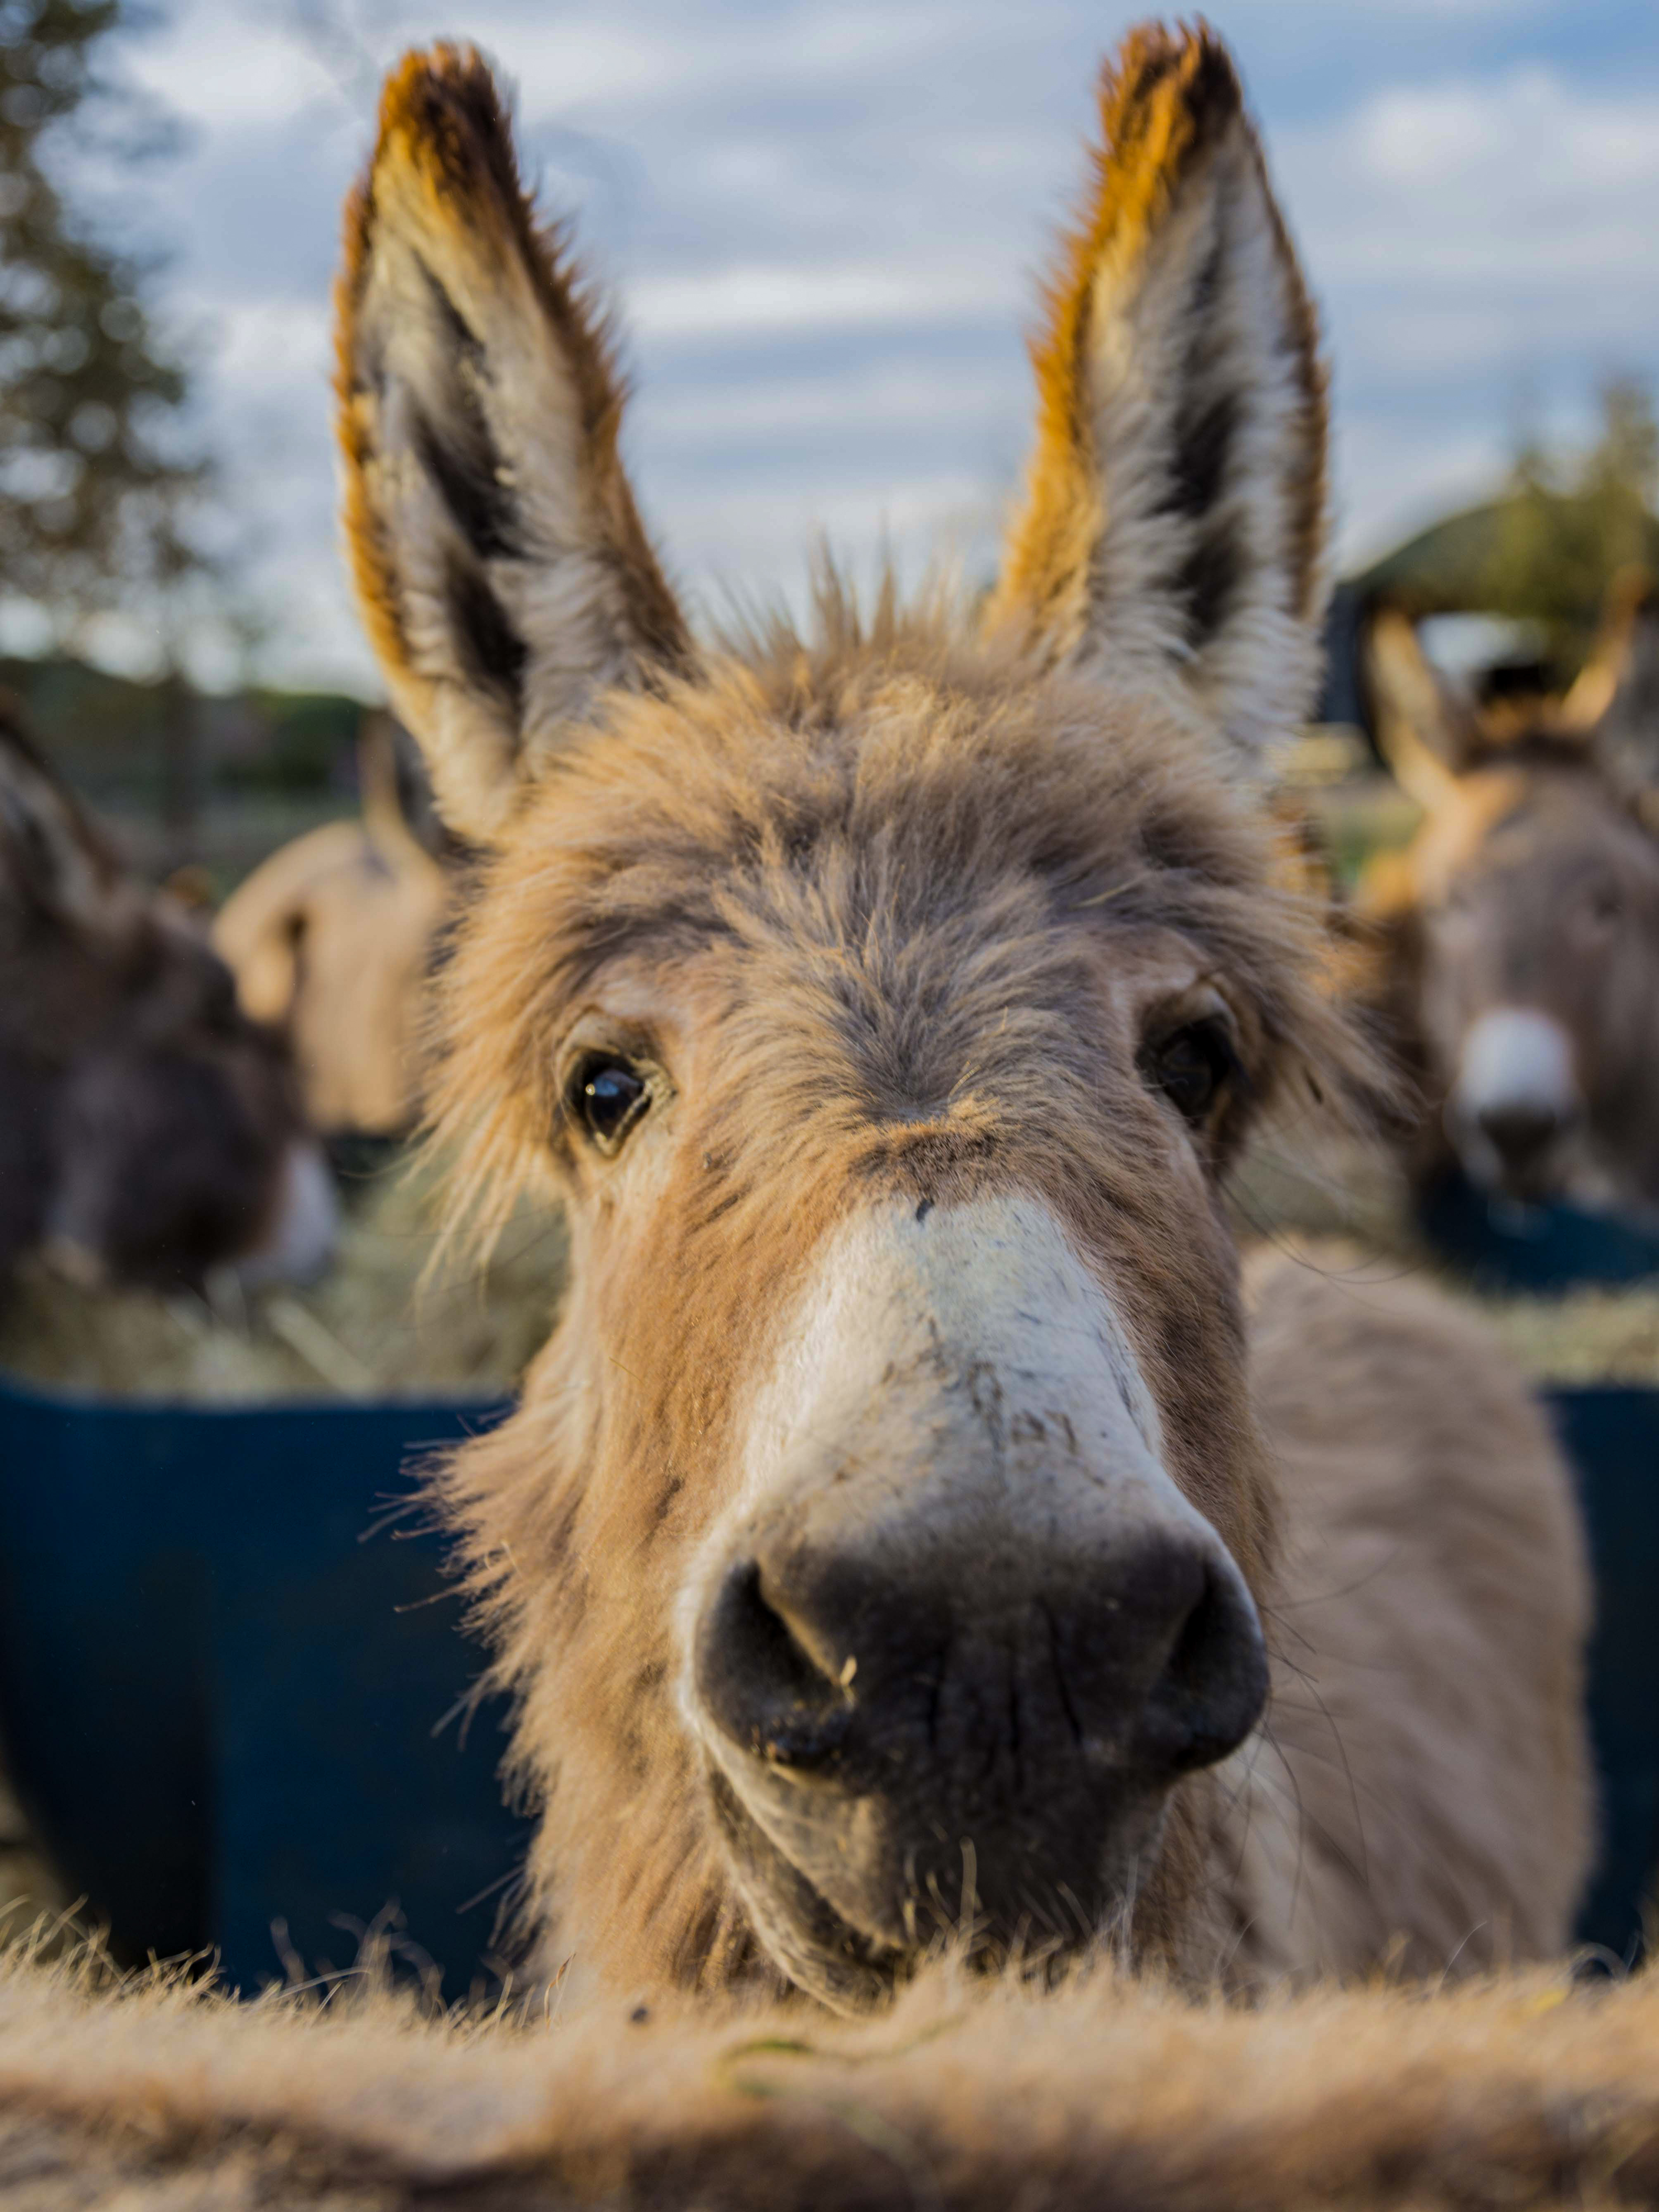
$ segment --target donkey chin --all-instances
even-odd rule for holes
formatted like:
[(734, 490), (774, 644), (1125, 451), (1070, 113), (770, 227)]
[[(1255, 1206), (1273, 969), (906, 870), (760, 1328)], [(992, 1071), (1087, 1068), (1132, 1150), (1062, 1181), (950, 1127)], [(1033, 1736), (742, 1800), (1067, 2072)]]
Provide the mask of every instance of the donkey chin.
[(804, 1989), (842, 2008), (872, 2001), (928, 1951), (955, 1942), (988, 1966), (1069, 1956), (1127, 1918), (1158, 1852), (1172, 1785), (1234, 1750), (1259, 1720), (1267, 1690), (1267, 1662), (1256, 1608), (1227, 1547), (1164, 1469), (1157, 1410), (1112, 1303), (1043, 1205), (998, 1197), (942, 1209), (888, 1206), (859, 1215), (831, 1238), (791, 1320), (748, 1425), (743, 1495), (708, 1544), (685, 1604), (682, 1703), (707, 1757), (714, 1811), (750, 1923), (776, 1963)]

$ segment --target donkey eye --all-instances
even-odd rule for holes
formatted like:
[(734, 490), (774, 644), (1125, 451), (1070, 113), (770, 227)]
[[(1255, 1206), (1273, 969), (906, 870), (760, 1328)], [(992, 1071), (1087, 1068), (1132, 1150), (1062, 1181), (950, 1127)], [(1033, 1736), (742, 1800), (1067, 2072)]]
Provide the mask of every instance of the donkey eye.
[(632, 1126), (641, 1117), (650, 1096), (645, 1077), (626, 1061), (611, 1056), (592, 1055), (580, 1064), (573, 1079), (568, 1103), (573, 1118), (579, 1121), (601, 1152), (610, 1157), (617, 1151)]
[(1206, 1019), (1188, 1024), (1147, 1042), (1139, 1058), (1142, 1077), (1152, 1087), (1163, 1092), (1188, 1121), (1200, 1122), (1238, 1066), (1236, 1054), (1225, 1027), (1219, 1020)]

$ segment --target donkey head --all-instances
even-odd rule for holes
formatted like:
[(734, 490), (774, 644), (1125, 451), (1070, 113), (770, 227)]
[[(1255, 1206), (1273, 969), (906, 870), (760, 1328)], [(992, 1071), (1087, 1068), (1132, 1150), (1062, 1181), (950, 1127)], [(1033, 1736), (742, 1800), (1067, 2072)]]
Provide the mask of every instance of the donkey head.
[(1212, 37), (1135, 35), (1102, 88), (1105, 143), (1037, 352), (1042, 420), (1026, 501), (978, 638), (885, 599), (866, 622), (829, 580), (817, 623), (698, 647), (653, 556), (617, 455), (622, 398), (603, 335), (556, 235), (533, 221), (484, 65), (449, 46), (410, 58), (387, 86), (377, 154), (348, 216), (338, 377), (356, 580), (399, 712), (422, 738), (453, 824), (487, 850), (447, 972), (441, 1121), (465, 1147), (465, 1193), (545, 1171), (565, 1198), (574, 1249), (569, 1307), (511, 1421), (458, 1456), (444, 1481), (520, 1711), (518, 1754), (547, 1805), (532, 1871), (541, 1918), (616, 1978), (710, 1979), (767, 1968), (838, 2004), (868, 1997), (945, 1934), (991, 1954), (1079, 1946), (1115, 1921), (1136, 1948), (1182, 1960), (1201, 1942), (1208, 1782), (1261, 1715), (1273, 1492), (1249, 1408), (1235, 1266), (1218, 1184), (1257, 1107), (1352, 1050), (1317, 989), (1317, 921), (1274, 886), (1273, 839), (1243, 787), (1306, 706), (1319, 613), (1325, 400), (1311, 313), (1227, 57)]
[(1401, 781), (1425, 807), (1425, 823), (1404, 861), (1373, 873), (1371, 903), (1383, 920), (1401, 1026), (1419, 1060), (1427, 1103), (1439, 1122), (1426, 1133), (1425, 1168), (1447, 1143), (1475, 1182), (1523, 1201), (1563, 1197), (1595, 1206), (1659, 1206), (1659, 835), (1653, 799), (1659, 768), (1659, 594), (1641, 577), (1616, 586), (1598, 647), (1567, 697), (1517, 717), (1479, 713), (1431, 669), (1404, 616), (1385, 611), (1374, 623), (1367, 658), (1382, 744)]
[(232, 977), (179, 909), (125, 871), (7, 713), (0, 710), (0, 1272), (35, 1243), (81, 1279), (163, 1284), (198, 1282), (211, 1267), (234, 1262), (248, 1279), (312, 1273), (331, 1249), (335, 1207), (327, 1168), (301, 1121), (290, 1067), (276, 1039), (239, 1014)]

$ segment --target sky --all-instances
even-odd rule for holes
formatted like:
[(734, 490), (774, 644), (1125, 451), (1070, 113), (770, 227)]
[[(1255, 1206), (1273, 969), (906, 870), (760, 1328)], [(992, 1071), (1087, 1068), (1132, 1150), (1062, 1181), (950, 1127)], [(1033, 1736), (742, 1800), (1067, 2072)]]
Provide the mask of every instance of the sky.
[[(618, 305), (635, 392), (624, 438), (637, 493), (672, 574), (694, 605), (717, 615), (731, 593), (799, 595), (817, 533), (866, 576), (887, 548), (910, 577), (938, 557), (986, 574), (1026, 447), (1031, 398), (1024, 343), (1049, 242), (1081, 183), (1098, 63), (1143, 9), (1064, 0), (490, 0), (438, 13), (399, 0), (164, 0), (155, 28), (125, 39), (119, 60), (183, 125), (183, 152), (105, 189), (107, 217), (169, 255), (158, 290), (197, 356), (198, 424), (222, 459), (270, 678), (374, 688), (338, 557), (327, 391), (329, 299), (342, 196), (369, 149), (378, 76), (409, 46), (446, 34), (477, 42), (515, 88), (526, 163), (549, 208), (574, 217), (588, 265)], [(1324, 322), (1335, 391), (1334, 517), (1340, 561), (1350, 566), (1495, 483), (1522, 422), (1567, 441), (1586, 434), (1599, 382), (1614, 374), (1659, 380), (1659, 4), (1636, 0), (1216, 0), (1212, 19), (1233, 47)]]

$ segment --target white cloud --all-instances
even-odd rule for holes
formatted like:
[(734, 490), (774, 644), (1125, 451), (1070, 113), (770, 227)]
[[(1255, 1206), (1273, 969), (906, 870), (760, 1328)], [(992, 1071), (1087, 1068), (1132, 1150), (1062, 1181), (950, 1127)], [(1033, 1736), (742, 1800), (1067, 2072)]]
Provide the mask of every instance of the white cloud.
[(126, 55), (130, 74), (185, 121), (216, 132), (246, 124), (267, 125), (274, 115), (291, 112), (313, 100), (335, 96), (327, 69), (267, 10), (200, 4), (176, 11), (157, 31), (131, 41)]
[(811, 333), (826, 329), (918, 326), (987, 319), (1015, 289), (1012, 271), (986, 270), (982, 264), (957, 265), (852, 263), (824, 266), (744, 265), (719, 269), (693, 276), (647, 279), (631, 288), (625, 306), (629, 327), (648, 338), (720, 338), (757, 333)]
[(1659, 179), (1659, 100), (1580, 94), (1554, 71), (1531, 66), (1514, 70), (1495, 84), (1468, 82), (1386, 91), (1368, 104), (1349, 138), (1360, 173), (1419, 200), (1437, 196), (1454, 180), (1499, 184), (1505, 211), (1579, 202), (1603, 189), (1637, 186)]
[(969, 380), (922, 362), (879, 362), (839, 375), (807, 374), (781, 382), (760, 370), (711, 386), (645, 387), (634, 402), (634, 422), (661, 451), (699, 452), (723, 448), (736, 441), (752, 453), (761, 439), (782, 440), (802, 434), (850, 438), (912, 434), (945, 422), (971, 425), (982, 422), (989, 408), (1016, 422), (1027, 397), (1028, 380), (1011, 348), (1006, 362), (988, 361)]
[(1651, 214), (1659, 179), (1659, 91), (1634, 95), (1581, 90), (1553, 71), (1528, 67), (1492, 80), (1382, 89), (1337, 125), (1282, 137), (1274, 155), (1299, 234), (1316, 272), (1326, 285), (1407, 283), (1422, 297), (1443, 288), (1480, 287), (1504, 314), (1546, 292), (1556, 301), (1620, 281), (1633, 289), (1620, 307), (1633, 342), (1650, 354), (1656, 334), (1653, 287), (1659, 276), (1659, 232)]

